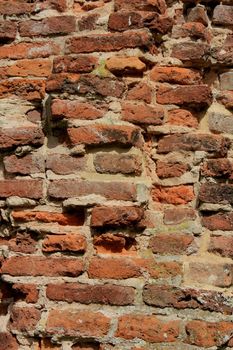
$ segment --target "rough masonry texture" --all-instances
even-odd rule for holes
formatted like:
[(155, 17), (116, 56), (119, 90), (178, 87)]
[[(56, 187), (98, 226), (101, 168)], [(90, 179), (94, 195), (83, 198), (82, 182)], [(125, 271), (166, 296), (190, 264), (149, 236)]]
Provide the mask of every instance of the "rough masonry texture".
[(0, 0), (0, 270), (0, 350), (194, 350), (201, 349), (220, 350), (233, 348), (233, 126), (233, 0)]

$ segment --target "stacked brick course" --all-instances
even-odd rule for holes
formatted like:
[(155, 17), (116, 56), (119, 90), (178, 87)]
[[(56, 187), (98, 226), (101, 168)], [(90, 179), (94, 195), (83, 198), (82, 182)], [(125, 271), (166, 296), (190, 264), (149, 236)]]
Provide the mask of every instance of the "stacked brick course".
[(0, 284), (0, 350), (160, 350), (229, 349), (233, 347), (232, 297), (233, 275), (233, 136), (233, 4), (232, 0), (33, 0), (0, 0), (0, 151), (1, 157), (0, 180), (0, 261), (2, 278)]

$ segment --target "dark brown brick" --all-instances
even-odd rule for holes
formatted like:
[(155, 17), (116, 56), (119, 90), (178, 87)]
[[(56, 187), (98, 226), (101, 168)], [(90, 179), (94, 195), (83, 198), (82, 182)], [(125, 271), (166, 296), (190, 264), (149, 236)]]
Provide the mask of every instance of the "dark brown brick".
[[(224, 257), (227, 257), (232, 258), (233, 256), (233, 237), (229, 236), (214, 236), (210, 238), (210, 242), (208, 250), (209, 252), (220, 255)], [(233, 214), (232, 216), (232, 223), (233, 221)]]
[(166, 254), (175, 255), (188, 254), (193, 252), (197, 249), (191, 246), (194, 240), (194, 237), (190, 235), (186, 235), (171, 233), (173, 234), (160, 234), (155, 236), (151, 238), (150, 243), (150, 248), (152, 249), (153, 253), (160, 254)]
[(104, 51), (102, 52), (118, 51), (125, 48), (146, 47), (151, 45), (151, 36), (148, 31), (144, 30), (135, 32), (133, 31), (127, 31), (121, 34), (116, 33), (100, 34), (95, 34), (91, 36), (87, 36), (75, 37), (67, 40), (67, 51), (71, 53), (86, 53), (97, 52)]
[[(0, 20), (0, 40), (1, 44), (5, 42), (7, 42), (15, 39), (16, 37), (17, 30), (17, 26), (15, 22), (11, 21), (4, 20)], [(0, 5), (1, 7), (1, 3)], [(1, 8), (0, 10), (1, 12)]]
[(54, 154), (49, 154), (48, 159), (47, 157), (46, 165), (47, 169), (51, 170), (55, 173), (61, 175), (66, 175), (74, 173), (78, 171), (81, 171), (85, 169), (86, 163), (86, 158), (84, 157), (74, 157), (64, 154), (56, 153)]
[(221, 136), (208, 134), (175, 134), (173, 135), (169, 135), (162, 138), (158, 143), (158, 153), (166, 153), (174, 151), (179, 151), (183, 150), (190, 151), (204, 151), (212, 153), (216, 155), (220, 155), (225, 156), (230, 146), (230, 140)]
[(120, 286), (108, 284), (102, 285), (93, 285), (74, 283), (68, 283), (64, 284), (49, 284), (46, 290), (46, 295), (50, 300), (72, 302), (76, 302), (86, 304), (90, 304), (95, 303), (99, 304), (122, 305), (129, 305), (133, 303), (135, 294), (134, 288), (130, 287)]
[(143, 208), (136, 207), (130, 206), (109, 207), (99, 206), (101, 207), (96, 207), (92, 210), (91, 225), (92, 227), (115, 226), (123, 226), (136, 225), (140, 223), (144, 216), (144, 212)]
[(27, 332), (33, 331), (35, 330), (36, 326), (40, 319), (41, 313), (40, 311), (33, 307), (20, 307), (14, 306), (11, 311), (11, 316), (9, 326), (12, 331)]
[(123, 200), (136, 201), (136, 187), (133, 183), (113, 182), (92, 182), (85, 180), (62, 179), (60, 180), (55, 180), (51, 181), (49, 185), (48, 192), (49, 196), (55, 198), (60, 199), (72, 197), (84, 196), (92, 194), (102, 195), (104, 197), (108, 199), (115, 200)]
[(233, 185), (231, 184), (225, 184), (209, 183), (205, 183), (201, 185), (199, 195), (199, 200), (203, 202), (220, 204), (220, 203), (224, 204), (229, 203), (233, 203)]
[(71, 56), (65, 56), (55, 57), (53, 63), (53, 73), (69, 72), (70, 73), (88, 73), (92, 71), (95, 67), (97, 64), (97, 59), (93, 56), (82, 56), (80, 55), (75, 57)]
[(100, 153), (94, 156), (94, 165), (97, 172), (102, 173), (118, 174), (117, 173), (136, 175), (140, 175), (142, 170), (142, 165), (139, 156), (134, 154), (120, 154), (104, 153)]
[(212, 95), (211, 90), (208, 85), (188, 85), (186, 86), (181, 86), (173, 87), (163, 86), (159, 87), (156, 95), (157, 97), (157, 102), (161, 104), (168, 104), (185, 105), (203, 107), (210, 105), (212, 101)]
[(141, 135), (139, 127), (124, 125), (119, 125), (97, 124), (90, 124), (86, 126), (81, 126), (77, 128), (68, 128), (68, 134), (70, 142), (73, 146), (77, 145), (82, 144), (89, 146), (94, 146), (109, 145), (113, 144), (122, 146), (126, 146), (135, 145), (135, 146), (140, 145), (141, 141)]
[(226, 296), (225, 297), (223, 293), (214, 291), (197, 289), (186, 288), (182, 288), (170, 286), (162, 285), (145, 285), (143, 292), (143, 299), (145, 303), (152, 306), (164, 308), (167, 307), (173, 307), (177, 309), (186, 309), (186, 308), (207, 310), (231, 314), (233, 309), (229, 302), (230, 298)]
[(155, 125), (159, 125), (163, 124), (164, 115), (164, 111), (162, 107), (158, 106), (152, 106), (144, 104), (138, 104), (134, 103), (124, 102), (122, 105), (122, 119), (128, 122), (136, 124)]
[(75, 16), (58, 16), (54, 17), (51, 17), (45, 18), (39, 21), (37, 20), (30, 20), (22, 22), (19, 25), (19, 32), (21, 36), (26, 36), (30, 37), (37, 36), (45, 36), (57, 34), (68, 34), (74, 32), (76, 28), (75, 20)]

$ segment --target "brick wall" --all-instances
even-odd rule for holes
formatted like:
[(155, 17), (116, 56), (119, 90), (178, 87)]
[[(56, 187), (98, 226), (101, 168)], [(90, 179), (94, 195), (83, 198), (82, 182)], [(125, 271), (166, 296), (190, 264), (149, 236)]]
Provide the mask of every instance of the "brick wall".
[(133, 0), (0, 0), (0, 152), (0, 258), (2, 278), (0, 286), (0, 350), (155, 350), (229, 349), (233, 347), (232, 296), (233, 274), (233, 150), (232, 146), (233, 124), (233, 4), (232, 0)]

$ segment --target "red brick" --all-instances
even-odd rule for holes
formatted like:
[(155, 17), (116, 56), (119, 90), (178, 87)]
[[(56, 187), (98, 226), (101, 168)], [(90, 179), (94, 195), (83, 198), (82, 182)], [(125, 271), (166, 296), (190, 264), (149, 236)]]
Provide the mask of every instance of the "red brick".
[(150, 276), (150, 277), (155, 279), (166, 278), (170, 278), (182, 275), (182, 267), (180, 263), (172, 261), (166, 262), (157, 262), (151, 259), (148, 259), (146, 263), (144, 263), (144, 267), (146, 271)]
[(179, 86), (175, 87), (162, 86), (158, 88), (156, 96), (157, 96), (157, 102), (161, 104), (172, 104), (181, 105), (201, 106), (205, 107), (211, 104), (212, 100), (212, 94), (210, 89), (208, 85), (189, 85), (185, 86)]
[[(78, 12), (83, 11), (91, 11), (96, 9), (100, 9), (104, 7), (106, 3), (110, 1), (111, 0), (102, 0), (96, 1), (91, 0), (86, 3), (82, 4), (83, 5), (77, 4), (75, 7), (74, 5), (74, 9)], [(75, 2), (80, 2), (76, 0), (75, 0)]]
[(81, 102), (73, 100), (74, 101), (54, 99), (52, 102), (51, 110), (52, 116), (54, 120), (61, 118), (71, 119), (90, 120), (94, 120), (103, 117), (104, 113), (104, 110), (98, 108), (93, 104), (85, 102)]
[(91, 36), (87, 36), (75, 37), (67, 40), (67, 51), (71, 53), (86, 53), (97, 52), (104, 51), (102, 52), (118, 51), (122, 49), (127, 48), (143, 47), (150, 46), (151, 42), (151, 36), (148, 31), (144, 30), (135, 32), (133, 31), (127, 31), (121, 34), (117, 33), (99, 34), (95, 34)]
[[(49, 6), (50, 4), (51, 8), (53, 8), (60, 12), (63, 12), (67, 10), (67, 0), (49, 0)], [(47, 8), (47, 4), (45, 4), (45, 8)]]
[(139, 12), (127, 11), (118, 11), (120, 12), (111, 13), (109, 17), (108, 25), (108, 29), (114, 31), (122, 32), (126, 31), (130, 29), (134, 29), (143, 28), (143, 18)]
[(31, 14), (39, 12), (43, 10), (51, 8), (51, 9), (55, 9), (61, 12), (66, 10), (67, 6), (66, 5), (66, 0), (51, 0), (40, 2), (28, 3), (21, 0), (2, 0), (0, 6), (0, 14), (5, 15), (18, 15)]
[(69, 93), (73, 93), (73, 94), (78, 92), (77, 85), (76, 85), (80, 78), (80, 74), (74, 73), (68, 73), (64, 72), (64, 73), (55, 74), (50, 75), (46, 81), (46, 91), (50, 93), (53, 92), (64, 92), (70, 89)]
[(186, 276), (189, 282), (193, 283), (208, 284), (213, 286), (222, 287), (230, 287), (233, 282), (233, 265), (229, 264), (222, 264), (216, 263), (218, 264), (207, 263), (191, 262), (187, 271)]
[(35, 331), (36, 326), (38, 323), (40, 319), (41, 315), (40, 311), (33, 307), (20, 307), (14, 306), (11, 310), (11, 316), (9, 325), (10, 329), (14, 331), (25, 332)]
[(25, 300), (28, 303), (36, 303), (38, 299), (39, 293), (37, 286), (32, 284), (18, 283), (14, 284), (13, 283), (12, 289), (15, 291), (16, 295), (17, 298)]
[(93, 285), (74, 283), (68, 283), (64, 284), (49, 284), (46, 290), (46, 295), (50, 300), (72, 302), (76, 302), (86, 304), (90, 304), (95, 303), (99, 304), (122, 305), (129, 305), (133, 303), (135, 295), (135, 290), (131, 287), (120, 286), (108, 284), (102, 285)]
[(64, 154), (57, 153), (55, 154), (49, 154), (46, 161), (46, 168), (53, 171), (55, 173), (61, 175), (66, 175), (74, 173), (78, 171), (80, 171), (84, 170), (86, 165), (87, 161), (85, 157), (74, 157)]
[(233, 237), (229, 236), (223, 237), (225, 236), (212, 236), (210, 240), (208, 251), (212, 253), (220, 255), (224, 257), (227, 257), (232, 258), (233, 256)]
[(171, 56), (179, 59), (182, 61), (186, 62), (190, 62), (194, 64), (204, 64), (208, 63), (207, 56), (208, 58), (209, 51), (209, 47), (207, 44), (198, 42), (182, 42), (174, 45), (172, 51)]
[(38, 58), (49, 57), (50, 55), (54, 55), (59, 54), (60, 50), (60, 47), (55, 43), (51, 41), (45, 41), (41, 42), (37, 42), (27, 43), (22, 42), (14, 44), (1, 46), (0, 55), (0, 59), (8, 58), (11, 59), (26, 59), (24, 58), (33, 59)]
[(35, 153), (36, 154), (30, 154), (20, 158), (14, 155), (8, 156), (4, 158), (4, 165), (5, 169), (8, 173), (17, 174), (28, 175), (37, 173), (44, 172), (45, 169), (43, 156)]
[(145, 14), (147, 15), (143, 15), (143, 26), (147, 27), (151, 30), (160, 33), (158, 34), (163, 34), (163, 35), (171, 31), (174, 22), (173, 20), (167, 13), (159, 15), (158, 13), (154, 12), (156, 13), (149, 13)]
[(2, 198), (6, 198), (12, 196), (16, 196), (29, 198), (34, 199), (39, 199), (43, 197), (43, 182), (40, 180), (28, 180), (24, 179), (26, 180), (0, 180), (0, 197)]
[(22, 22), (19, 25), (19, 32), (21, 36), (26, 36), (30, 37), (37, 36), (46, 36), (54, 34), (68, 34), (74, 32), (75, 32), (76, 28), (75, 21), (75, 17), (73, 16), (59, 16), (55, 17), (51, 17), (40, 20), (41, 21), (35, 20), (30, 20)]
[(213, 21), (213, 24), (227, 26), (231, 26), (233, 21), (233, 6), (219, 5), (214, 8), (212, 23)]
[(17, 79), (9, 80), (5, 79), (7, 80), (2, 80), (0, 84), (0, 98), (5, 98), (11, 96), (18, 96), (30, 101), (39, 101), (43, 99), (45, 95), (45, 82), (42, 80), (36, 79), (38, 80), (26, 79)]
[(37, 240), (36, 242), (35, 237), (32, 233), (22, 232), (17, 232), (15, 236), (8, 241), (9, 250), (11, 251), (29, 254), (34, 253), (36, 250)]
[(136, 250), (137, 248), (135, 239), (134, 239), (130, 237), (125, 237), (122, 235), (113, 234), (109, 233), (105, 233), (94, 237), (93, 241), (94, 247), (98, 255), (99, 254), (117, 254), (130, 255), (134, 255), (138, 252)]
[(172, 187), (167, 187), (155, 186), (152, 190), (152, 197), (154, 201), (157, 201), (162, 203), (171, 204), (185, 204), (191, 201), (195, 198), (193, 190), (193, 187), (188, 185), (181, 185)]
[(63, 225), (78, 226), (83, 225), (84, 221), (84, 213), (82, 209), (80, 209), (76, 214), (60, 213), (56, 212), (36, 211), (13, 211), (11, 214), (14, 220), (17, 221), (22, 222), (26, 222), (37, 221), (45, 223), (58, 223), (59, 225)]
[(42, 247), (42, 251), (47, 253), (54, 252), (75, 252), (84, 253), (86, 250), (86, 241), (85, 237), (80, 234), (66, 234), (64, 235), (59, 235), (57, 236), (49, 235), (43, 240)]
[(194, 240), (193, 236), (189, 235), (185, 235), (172, 233), (173, 234), (160, 234), (155, 236), (151, 238), (150, 243), (150, 248), (152, 249), (153, 253), (160, 254), (166, 254), (175, 255), (184, 254), (188, 254), (194, 251), (195, 251), (195, 247), (192, 247)]
[(44, 140), (44, 135), (41, 128), (34, 126), (20, 127), (14, 126), (16, 127), (0, 128), (0, 149), (5, 150), (14, 146), (18, 146), (30, 144), (35, 146), (39, 146), (43, 144)]
[(156, 164), (156, 172), (158, 176), (158, 177), (163, 178), (178, 177), (182, 176), (185, 172), (189, 170), (189, 166), (186, 164), (179, 162), (171, 162), (157, 161)]
[(124, 0), (115, 0), (115, 9), (116, 11), (121, 10), (133, 10), (146, 11), (150, 11), (164, 13), (166, 9), (166, 2), (163, 0), (136, 0), (132, 2), (127, 2)]
[(14, 336), (13, 335), (9, 333), (1, 332), (0, 335), (0, 343), (2, 347), (2, 349), (7, 350), (18, 350), (19, 348), (19, 346)]
[(223, 346), (227, 346), (228, 341), (232, 338), (233, 326), (233, 322), (208, 322), (195, 320), (187, 323), (185, 329), (186, 329), (187, 337), (185, 341), (186, 343), (202, 347), (208, 348), (214, 346), (220, 347)]
[(158, 145), (158, 153), (166, 153), (174, 151), (179, 151), (183, 150), (188, 151), (201, 151), (210, 152), (214, 154), (214, 155), (218, 155), (225, 156), (230, 145), (230, 140), (221, 136), (217, 135), (205, 134), (174, 134), (172, 135), (168, 135), (159, 140)]
[(168, 111), (168, 116), (167, 121), (169, 124), (181, 126), (185, 126), (195, 128), (199, 127), (198, 126), (198, 120), (196, 116), (194, 114), (187, 110), (183, 109), (174, 109), (170, 111)]
[(175, 28), (173, 32), (172, 37), (177, 39), (189, 37), (193, 39), (201, 39), (206, 41), (209, 42), (211, 38), (209, 29), (206, 28), (202, 23), (194, 22), (189, 22), (188, 23), (184, 23), (181, 27)]
[(148, 342), (156, 343), (165, 342), (175, 342), (179, 335), (179, 321), (162, 321), (153, 315), (148, 315), (130, 314), (128, 315), (124, 315), (119, 318), (118, 324), (118, 328), (116, 332), (116, 337), (118, 337), (131, 340), (135, 338), (144, 340)]
[(140, 159), (138, 155), (132, 154), (122, 154), (102, 153), (98, 153), (94, 158), (94, 164), (95, 168), (98, 173), (106, 173), (115, 174), (119, 173), (133, 175), (140, 175), (142, 170), (142, 165)]
[(25, 59), (24, 60), (20, 60), (10, 66), (0, 68), (0, 75), (3, 77), (8, 76), (17, 77), (15, 76), (24, 77), (30, 76), (41, 77), (45, 77), (49, 76), (52, 70), (52, 63), (50, 60), (46, 59), (35, 59), (31, 60)]
[(90, 124), (87, 126), (81, 126), (77, 128), (68, 128), (68, 134), (70, 141), (73, 146), (75, 145), (84, 144), (90, 146), (97, 146), (114, 144), (126, 146), (134, 145), (137, 146), (141, 140), (141, 136), (139, 128), (133, 126), (119, 125), (95, 124)]
[(214, 291), (197, 289), (185, 288), (181, 288), (172, 286), (164, 285), (145, 285), (143, 292), (143, 299), (146, 304), (153, 306), (162, 308), (169, 307), (173, 307), (177, 309), (199, 309), (220, 312), (228, 314), (232, 314), (232, 307), (229, 303), (229, 297), (225, 296), (223, 293)]
[(125, 57), (123, 56), (114, 56), (107, 59), (105, 65), (107, 69), (111, 72), (116, 75), (139, 74), (146, 70), (146, 66), (138, 57), (132, 56)]
[(42, 120), (42, 112), (40, 108), (36, 108), (32, 110), (29, 110), (26, 114), (28, 122), (29, 121), (35, 124), (40, 123)]
[(185, 68), (175, 67), (163, 67), (155, 66), (151, 71), (150, 77), (153, 81), (162, 82), (166, 82), (174, 84), (188, 85), (200, 83), (201, 81), (201, 76), (199, 72), (197, 71)]
[(100, 337), (106, 335), (109, 329), (110, 325), (110, 319), (99, 312), (94, 312), (82, 310), (83, 311), (55, 310), (51, 310), (49, 313), (48, 320), (46, 326), (46, 332), (51, 335), (51, 334), (60, 335), (70, 336), (93, 337)]
[(116, 182), (93, 182), (82, 180), (65, 179), (63, 180), (54, 180), (50, 182), (48, 192), (49, 196), (56, 198), (67, 198), (72, 197), (85, 196), (91, 194), (98, 194), (108, 199), (125, 200), (136, 201), (136, 186), (130, 183)]
[(76, 277), (80, 275), (83, 271), (83, 263), (81, 259), (76, 258), (72, 259), (62, 258), (48, 258), (36, 256), (19, 256), (8, 258), (3, 264), (1, 270), (2, 274), (8, 274), (14, 276), (63, 276)]
[(140, 124), (159, 125), (163, 124), (164, 114), (164, 109), (159, 106), (153, 106), (142, 104), (138, 104), (126, 102), (125, 101), (122, 105), (122, 119), (128, 122), (136, 124)]
[(152, 12), (146, 12), (130, 10), (126, 11), (127, 10), (120, 11), (110, 14), (109, 18), (108, 27), (110, 30), (122, 32), (131, 29), (135, 29), (144, 28), (148, 27), (149, 29), (157, 32), (163, 34), (165, 34), (171, 30), (173, 22), (173, 19), (166, 14), (159, 14), (156, 12), (150, 11)]
[(135, 263), (135, 261), (130, 259), (120, 257), (122, 258), (93, 258), (90, 262), (88, 272), (89, 278), (114, 279), (125, 279), (130, 278), (137, 277), (141, 276), (140, 266)]
[(91, 223), (91, 227), (100, 227), (107, 226), (105, 227), (117, 226), (115, 227), (122, 226), (128, 226), (140, 224), (140, 222), (143, 218), (144, 212), (143, 208), (129, 206), (109, 207), (99, 206), (101, 207), (96, 207), (92, 210)]
[(101, 278), (124, 279), (142, 276), (146, 273), (153, 278), (166, 278), (179, 275), (181, 274), (181, 268), (179, 264), (175, 262), (157, 262), (153, 259), (131, 258), (125, 257), (124, 259), (121, 255), (120, 259), (119, 257), (111, 258), (113, 257), (99, 258), (93, 258), (90, 263), (89, 267), (88, 274), (90, 278)]
[(197, 214), (195, 210), (191, 208), (173, 208), (171, 209), (165, 209), (164, 211), (164, 215), (163, 222), (168, 225), (173, 225), (181, 223), (187, 221), (192, 221), (196, 219), (197, 218)]
[(143, 101), (146, 103), (151, 103), (152, 97), (152, 93), (151, 89), (147, 84), (143, 83), (139, 83), (139, 84), (133, 86), (132, 89), (129, 85), (129, 90), (126, 97), (129, 100)]
[(4, 20), (0, 20), (0, 37), (1, 43), (13, 40), (16, 38), (17, 28), (17, 26), (15, 22), (8, 21)]
[(221, 203), (225, 204), (228, 203), (233, 203), (233, 185), (231, 184), (225, 184), (209, 183), (205, 183), (201, 185), (199, 193), (199, 200), (203, 202), (220, 204)]
[(32, 13), (35, 9), (35, 5), (31, 3), (21, 2), (23, 1), (11, 0), (2, 0), (0, 4), (0, 14), (3, 15), (19, 15)]
[(78, 27), (80, 31), (87, 30), (92, 30), (96, 29), (97, 25), (96, 21), (97, 22), (100, 16), (99, 14), (95, 13), (94, 13), (87, 16), (82, 16), (80, 20), (78, 22)]
[(230, 213), (218, 213), (208, 216), (206, 216), (202, 217), (202, 222), (203, 226), (207, 227), (208, 229), (213, 231), (216, 230), (230, 231), (233, 230), (233, 215)]
[(136, 201), (136, 186), (130, 183), (116, 182), (92, 182), (85, 180), (61, 179), (62, 180), (56, 180), (50, 181), (48, 192), (49, 196), (56, 198), (64, 198), (84, 196), (92, 194), (102, 195), (104, 197), (108, 199), (115, 200), (123, 200)]
[(74, 57), (72, 56), (64, 56), (56, 57), (54, 58), (53, 67), (53, 73), (69, 72), (70, 73), (86, 73), (90, 72), (96, 67), (97, 63), (97, 59), (93, 56), (80, 56), (82, 55)]

